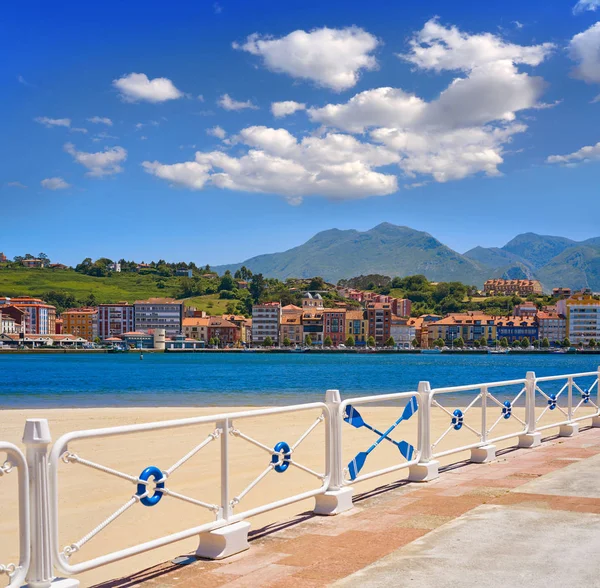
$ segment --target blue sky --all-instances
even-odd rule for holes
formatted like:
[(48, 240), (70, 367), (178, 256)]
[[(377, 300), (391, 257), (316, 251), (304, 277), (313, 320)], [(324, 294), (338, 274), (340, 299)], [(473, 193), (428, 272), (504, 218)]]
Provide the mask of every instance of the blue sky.
[[(0, 8), (0, 76), (1, 80), (0, 199), (3, 217), (0, 250), (9, 255), (44, 251), (54, 260), (73, 264), (85, 257), (184, 260), (214, 264), (240, 261), (257, 254), (288, 249), (331, 227), (366, 229), (385, 221), (424, 230), (461, 252), (476, 245), (500, 246), (518, 233), (529, 231), (581, 239), (599, 235), (600, 109), (600, 9), (598, 0), (559, 2), (388, 2), (239, 1), (135, 2), (14, 2)], [(284, 116), (281, 102), (293, 102), (298, 110)]]

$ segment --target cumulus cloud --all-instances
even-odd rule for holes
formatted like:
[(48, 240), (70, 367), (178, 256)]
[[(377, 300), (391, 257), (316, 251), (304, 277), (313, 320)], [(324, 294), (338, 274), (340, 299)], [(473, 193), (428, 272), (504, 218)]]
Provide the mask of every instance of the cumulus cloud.
[(600, 142), (599, 142), (592, 146), (585, 146), (575, 152), (565, 155), (553, 155), (548, 157), (546, 161), (551, 164), (572, 165), (594, 161), (600, 161)]
[(217, 125), (217, 126), (207, 129), (206, 131), (208, 135), (215, 137), (219, 139), (224, 140), (227, 135), (226, 131), (221, 127)]
[(279, 118), (287, 116), (292, 114), (298, 111), (306, 109), (306, 104), (293, 101), (283, 101), (279, 102), (273, 102), (271, 105), (271, 111), (274, 116)]
[(72, 186), (61, 177), (52, 177), (50, 178), (43, 179), (40, 183), (43, 188), (48, 189), (53, 191), (66, 189)]
[(237, 141), (248, 148), (242, 156), (234, 157), (220, 151), (196, 152), (195, 160), (171, 165), (147, 161), (142, 164), (147, 172), (178, 185), (198, 190), (210, 185), (225, 189), (283, 195), (291, 204), (299, 204), (305, 196), (323, 196), (333, 199), (353, 199), (390, 194), (397, 190), (397, 179), (394, 175), (377, 172), (376, 168), (399, 162), (399, 155), (383, 146), (361, 142), (349, 135), (330, 133), (322, 137), (307, 137), (299, 140), (286, 130), (256, 126), (242, 129)]
[(140, 73), (131, 73), (112, 81), (113, 86), (119, 91), (123, 100), (127, 102), (134, 102), (145, 101), (153, 103), (158, 103), (183, 97), (184, 93), (177, 89), (171, 80), (167, 78), (155, 78), (150, 80), (146, 74)]
[(93, 177), (100, 177), (108, 175), (112, 175), (124, 171), (120, 164), (125, 161), (127, 157), (127, 151), (122, 147), (118, 146), (109, 148), (107, 146), (104, 151), (93, 153), (78, 151), (72, 143), (68, 143), (64, 145), (64, 150), (72, 156), (76, 162), (84, 166), (89, 170), (86, 175)]
[(247, 109), (251, 109), (255, 110), (259, 108), (250, 101), (238, 101), (230, 97), (229, 94), (224, 94), (218, 99), (217, 104), (222, 108), (229, 111), (237, 111)]
[(106, 117), (94, 116), (87, 119), (87, 121), (95, 124), (103, 124), (109, 126), (113, 126), (113, 122), (110, 118)]
[(67, 127), (67, 128), (71, 126), (71, 119), (67, 118), (63, 118), (57, 119), (46, 117), (37, 117), (33, 120), (49, 128), (56, 127), (56, 126), (63, 127)]
[(545, 59), (554, 48), (552, 43), (530, 46), (523, 46), (504, 41), (501, 37), (488, 33), (470, 35), (460, 31), (456, 26), (444, 27), (436, 18), (427, 22), (421, 31), (417, 32), (409, 42), (410, 50), (408, 54), (398, 54), (398, 57), (411, 63), (422, 69), (431, 69), (435, 71), (453, 70), (470, 71), (477, 67), (500, 61), (537, 66)]
[(596, 11), (600, 6), (600, 0), (579, 0), (573, 9), (573, 14), (579, 14), (586, 11)]
[[(585, 31), (574, 36), (569, 45), (569, 51), (570, 57), (579, 64), (573, 71), (574, 76), (588, 83), (600, 83), (600, 22), (598, 22)], [(596, 100), (600, 99), (599, 95)]]
[(12, 181), (6, 183), (6, 186), (9, 187), (21, 189), (26, 189), (29, 187), (18, 181)]
[(497, 36), (488, 33), (472, 35), (461, 32), (455, 27), (445, 27), (432, 19), (409, 42), (410, 51), (400, 57), (421, 68), (438, 72), (449, 70), (462, 72), (436, 97), (429, 101), (399, 88), (385, 87), (364, 91), (341, 103), (309, 108), (308, 115), (312, 121), (351, 133), (370, 133), (371, 139), (397, 151), (400, 156), (399, 167), (407, 176), (426, 175), (439, 182), (459, 179), (478, 173), (494, 176), (500, 173), (498, 167), (503, 162), (504, 145), (510, 143), (515, 135), (524, 131), (526, 126), (515, 121), (517, 114), (523, 110), (544, 107), (539, 101), (546, 86), (544, 79), (518, 71), (518, 64), (537, 65), (550, 53), (552, 45), (545, 44), (528, 47), (507, 43)]
[(244, 44), (233, 43), (233, 47), (261, 57), (265, 66), (271, 71), (287, 74), (295, 78), (306, 79), (314, 82), (319, 86), (329, 88), (335, 91), (341, 91), (353, 87), (358, 81), (361, 71), (377, 69), (377, 61), (372, 54), (378, 45), (377, 38), (360, 28), (352, 27), (341, 29), (332, 29), (326, 27), (309, 31), (297, 30), (281, 38), (275, 38), (256, 34), (250, 35)]
[(87, 134), (88, 132), (89, 131), (85, 128), (72, 127), (70, 130), (70, 132), (75, 133)]

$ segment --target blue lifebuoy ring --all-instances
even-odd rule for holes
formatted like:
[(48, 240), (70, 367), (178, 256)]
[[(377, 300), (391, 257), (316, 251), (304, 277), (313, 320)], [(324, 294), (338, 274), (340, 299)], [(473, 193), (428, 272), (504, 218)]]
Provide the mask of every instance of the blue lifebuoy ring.
[[(289, 445), (285, 442), (281, 441), (275, 445), (274, 450), (274, 454), (272, 455), (271, 462), (273, 464), (277, 464), (274, 468), (275, 472), (281, 473), (285, 472), (288, 468), (291, 460), (291, 450)], [(280, 464), (281, 453), (283, 455), (283, 459)]]
[[(165, 485), (164, 481), (155, 484), (155, 490), (153, 496), (144, 496), (140, 501), (143, 505), (148, 507), (155, 506), (162, 499), (163, 493), (159, 490), (164, 489)], [(156, 466), (149, 466), (140, 474), (139, 479), (142, 481), (147, 481), (151, 476), (154, 481), (161, 480), (164, 476), (163, 472)], [(136, 496), (143, 496), (147, 490), (147, 485), (138, 482)]]
[(590, 393), (588, 389), (586, 388), (585, 388), (582, 393), (582, 395), (583, 403), (586, 404), (590, 402)]
[(556, 407), (557, 403), (557, 399), (556, 394), (553, 393), (549, 395), (548, 404), (550, 410), (554, 410)]
[(460, 409), (456, 409), (453, 413), (453, 417), (451, 422), (455, 430), (459, 430), (462, 428), (463, 424), (464, 417), (463, 413)]
[(503, 404), (502, 414), (504, 419), (508, 419), (511, 417), (512, 411), (512, 407), (511, 402), (507, 400)]

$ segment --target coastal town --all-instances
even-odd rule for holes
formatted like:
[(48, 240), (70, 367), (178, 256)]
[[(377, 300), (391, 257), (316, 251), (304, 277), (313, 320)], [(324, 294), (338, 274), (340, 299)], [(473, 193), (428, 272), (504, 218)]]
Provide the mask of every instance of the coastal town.
[[(490, 314), (480, 311), (415, 314), (413, 300), (339, 285), (335, 287), (333, 303), (329, 292), (310, 290), (300, 292), (301, 305), (270, 301), (252, 303), (250, 316), (233, 313), (209, 314), (181, 300), (169, 297), (68, 308), (59, 313), (56, 307), (41, 298), (26, 296), (0, 296), (0, 348), (6, 350), (21, 349), (103, 349), (116, 352), (137, 349), (177, 351), (253, 349), (302, 351), (313, 350), (417, 350), (422, 352), (448, 350), (548, 350), (553, 349), (590, 351), (600, 347), (600, 298), (588, 290), (573, 292), (567, 288), (554, 288), (552, 292), (553, 305), (542, 305), (537, 298), (543, 293), (541, 284), (535, 280), (515, 280), (489, 279), (477, 294), (481, 297), (514, 296), (520, 301), (508, 314)], [(248, 289), (248, 281), (238, 280), (236, 286), (241, 289)], [(25, 260), (29, 267), (36, 261)]]

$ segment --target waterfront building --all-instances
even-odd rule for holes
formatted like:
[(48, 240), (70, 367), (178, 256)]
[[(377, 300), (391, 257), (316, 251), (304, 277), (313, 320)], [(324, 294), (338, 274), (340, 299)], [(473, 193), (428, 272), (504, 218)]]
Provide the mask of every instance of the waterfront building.
[(323, 325), (324, 329), (323, 334), (324, 340), (329, 336), (334, 346), (344, 343), (346, 336), (346, 310), (339, 308), (323, 308)]
[(414, 325), (409, 323), (410, 319), (407, 317), (400, 317), (392, 314), (391, 318), (390, 335), (394, 340), (396, 346), (408, 348), (412, 345), (412, 341), (415, 339), (416, 333), (416, 329)]
[(292, 345), (302, 345), (303, 341), (302, 315), (303, 313), (302, 308), (291, 304), (283, 307), (282, 311), (280, 329), (280, 342), (282, 343), (287, 337)]
[(414, 326), (415, 330), (415, 338), (419, 346), (424, 349), (429, 348), (430, 339), (432, 341), (435, 339), (429, 337), (429, 328), (431, 324), (440, 320), (443, 316), (430, 314), (425, 314), (418, 317), (411, 317), (408, 322), (409, 325)]
[(25, 332), (26, 311), (11, 305), (2, 305), (0, 308), (0, 312), (2, 316), (2, 320), (5, 321), (4, 330), (0, 332), (12, 333), (16, 333), (20, 334)]
[(391, 332), (391, 303), (387, 302), (368, 302), (366, 306), (368, 325), (368, 335), (374, 337), (376, 345), (381, 346), (389, 339)]
[(238, 336), (239, 340), (242, 344), (246, 344), (250, 342), (250, 338), (248, 335), (247, 323), (248, 319), (241, 315), (229, 315), (225, 314), (220, 317), (234, 324), (238, 330)]
[(186, 338), (192, 339), (205, 342), (209, 341), (208, 332), (208, 328), (210, 321), (209, 317), (201, 316), (197, 317), (187, 317), (182, 319), (182, 331)]
[(533, 302), (527, 301), (515, 306), (514, 311), (515, 316), (536, 316), (538, 310), (536, 304)]
[(536, 320), (538, 324), (539, 336), (540, 341), (547, 338), (551, 345), (561, 343), (567, 336), (567, 320), (565, 315), (555, 312), (539, 311), (536, 316)]
[(522, 341), (526, 336), (532, 343), (539, 338), (539, 334), (538, 325), (535, 317), (527, 316), (528, 317), (508, 316), (506, 317), (496, 317), (496, 336), (498, 340), (506, 338), (511, 345), (514, 341)]
[(560, 312), (566, 314), (567, 320), (567, 336), (573, 345), (583, 344), (587, 346), (592, 338), (596, 341), (600, 341), (600, 300), (593, 297), (589, 291), (586, 291), (574, 294), (568, 299), (558, 301), (557, 306)]
[(25, 297), (4, 298), (0, 298), (0, 309), (4, 310), (4, 306), (13, 306), (25, 312), (24, 318), (25, 322), (24, 332), (28, 334), (51, 335), (55, 335), (56, 307), (47, 304), (41, 299), (23, 296)]
[(54, 334), (50, 335), (32, 334), (17, 333), (15, 334), (0, 334), (0, 342), (3, 346), (17, 348), (15, 347), (24, 346), (30, 348), (47, 347), (82, 348), (89, 343), (81, 337), (69, 334), (58, 335)]
[(137, 331), (123, 333), (120, 338), (126, 346), (138, 349), (154, 349), (154, 334), (152, 333)]
[(98, 335), (98, 309), (89, 307), (83, 308), (68, 309), (61, 314), (62, 324), (62, 334), (70, 334), (82, 337), (88, 341), (93, 341)]
[(170, 298), (152, 298), (142, 301), (136, 301), (134, 304), (134, 317), (135, 331), (140, 331), (147, 332), (153, 329), (161, 328), (165, 329), (167, 337), (180, 334), (182, 330), (183, 308), (183, 303)]
[(7, 314), (3, 314), (0, 310), (0, 334), (16, 334), (19, 332), (16, 321), (13, 317)]
[(368, 337), (368, 322), (365, 316), (365, 312), (362, 310), (348, 310), (346, 313), (346, 337), (353, 336), (356, 346), (364, 346)]
[(238, 327), (233, 323), (221, 317), (211, 316), (209, 317), (208, 332), (208, 340), (213, 339), (218, 341), (219, 346), (228, 345), (234, 345), (240, 341), (240, 335)]
[(410, 299), (403, 299), (391, 298), (391, 305), (392, 313), (398, 317), (410, 317), (412, 308), (412, 303)]
[(494, 343), (497, 336), (497, 325), (495, 317), (475, 312), (467, 312), (465, 313), (453, 313), (428, 325), (428, 336), (429, 344), (438, 339), (442, 339), (448, 345), (452, 345), (455, 340), (462, 338), (466, 345), (471, 345), (475, 342), (485, 338), (487, 345)]
[(279, 344), (279, 334), (281, 318), (281, 304), (278, 302), (268, 302), (266, 303), (253, 305), (252, 314), (252, 343), (256, 345), (261, 345), (268, 336), (275, 344)]
[(543, 292), (542, 287), (540, 282), (536, 280), (517, 280), (491, 279), (485, 282), (484, 287), (485, 294), (489, 296), (505, 296), (509, 295), (526, 296), (532, 294), (541, 295)]
[(103, 340), (110, 338), (119, 336), (126, 332), (134, 331), (134, 306), (126, 302), (120, 302), (115, 304), (100, 304), (97, 308), (97, 326), (98, 336)]
[(205, 345), (203, 341), (199, 341), (192, 338), (188, 338), (181, 334), (170, 338), (166, 339), (165, 344), (165, 350), (189, 350), (202, 349)]
[(324, 329), (323, 322), (323, 301), (320, 294), (313, 295), (308, 292), (303, 295), (302, 302), (302, 314), (303, 342), (309, 336), (313, 344), (322, 345), (324, 338), (323, 333)]

